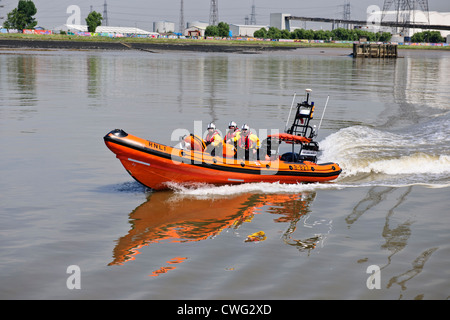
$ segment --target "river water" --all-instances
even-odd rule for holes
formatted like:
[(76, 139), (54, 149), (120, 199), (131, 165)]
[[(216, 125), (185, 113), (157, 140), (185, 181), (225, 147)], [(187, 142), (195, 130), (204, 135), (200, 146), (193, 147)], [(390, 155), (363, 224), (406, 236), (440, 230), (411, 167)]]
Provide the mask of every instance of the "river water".
[[(346, 299), (448, 299), (450, 295), (450, 137), (450, 53), (439, 51), (402, 51), (398, 60), (352, 59), (347, 49), (312, 49), (256, 54), (183, 52), (24, 50), (0, 50), (0, 295), (1, 299)], [(205, 185), (188, 188), (174, 185), (172, 191), (152, 192), (133, 180), (103, 143), (103, 136), (112, 129), (120, 128), (134, 135), (170, 145), (176, 144), (175, 129), (192, 130), (213, 121), (224, 132), (228, 122), (247, 123), (259, 133), (271, 129), (283, 130), (294, 93), (302, 98), (305, 88), (311, 88), (316, 107), (315, 125), (320, 121), (328, 95), (329, 100), (318, 137), (322, 151), (320, 161), (337, 161), (343, 169), (341, 176), (331, 183), (290, 185), (262, 184), (214, 187)], [(260, 231), (266, 235), (258, 241), (247, 241), (248, 236)]]

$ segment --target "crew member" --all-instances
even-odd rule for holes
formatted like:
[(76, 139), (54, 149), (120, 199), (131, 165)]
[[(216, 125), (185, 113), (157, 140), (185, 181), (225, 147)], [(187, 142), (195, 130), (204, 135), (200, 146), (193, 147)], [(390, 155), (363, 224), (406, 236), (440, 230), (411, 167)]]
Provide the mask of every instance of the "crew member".
[(253, 159), (256, 154), (256, 159), (260, 161), (259, 156), (260, 140), (257, 135), (252, 133), (248, 125), (244, 124), (242, 127), (240, 132), (236, 135), (234, 139), (237, 143), (238, 153), (242, 154), (243, 150), (245, 155), (245, 160), (249, 160), (251, 154)]
[(215, 124), (211, 122), (212, 123), (209, 123), (207, 128), (208, 132), (205, 138), (205, 142), (207, 149), (211, 150), (210, 152), (214, 157), (215, 153), (215, 149), (221, 146), (222, 146), (222, 142), (223, 140), (216, 128)]
[(225, 142), (231, 144), (235, 143), (234, 142), (234, 138), (240, 131), (240, 130), (237, 125), (236, 122), (232, 121), (229, 123), (228, 130), (228, 131), (224, 139)]

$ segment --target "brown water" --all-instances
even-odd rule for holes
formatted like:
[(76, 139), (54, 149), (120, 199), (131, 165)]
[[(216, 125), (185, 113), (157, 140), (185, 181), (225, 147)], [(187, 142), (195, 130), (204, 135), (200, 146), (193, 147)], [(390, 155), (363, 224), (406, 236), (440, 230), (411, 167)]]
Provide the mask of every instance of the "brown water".
[[(449, 118), (450, 56), (448, 52), (402, 51), (398, 60), (355, 60), (347, 56), (348, 50), (303, 49), (286, 53), (240, 54), (119, 51), (0, 51), (0, 299), (447, 299), (450, 295), (450, 224), (449, 207), (450, 169)], [(211, 120), (224, 132), (229, 121), (246, 122), (255, 130), (284, 128), (294, 92), (301, 97), (305, 88), (313, 89), (317, 126), (328, 94), (330, 98), (319, 134), (322, 150), (321, 161), (337, 161), (344, 169), (342, 176), (333, 183), (300, 185), (256, 184), (236, 186), (184, 188), (175, 186), (173, 191), (152, 193), (133, 181), (103, 142), (103, 135), (118, 127), (137, 136), (168, 144), (175, 144), (178, 137), (171, 135), (177, 129), (194, 130), (195, 121), (201, 122), (203, 130)], [(68, 266), (78, 266), (80, 289), (68, 289)], [(379, 267), (379, 288), (368, 289), (369, 266)], [(248, 241), (249, 236), (260, 231), (266, 235), (258, 241)]]

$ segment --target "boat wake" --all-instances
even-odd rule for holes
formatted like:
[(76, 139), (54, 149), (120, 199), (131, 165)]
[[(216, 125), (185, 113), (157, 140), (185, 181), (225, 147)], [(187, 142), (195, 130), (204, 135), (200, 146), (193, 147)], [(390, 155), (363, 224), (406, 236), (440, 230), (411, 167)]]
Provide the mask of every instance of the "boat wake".
[(392, 132), (364, 126), (354, 126), (342, 129), (335, 133), (330, 135), (320, 142), (322, 153), (318, 162), (336, 161), (343, 170), (340, 176), (332, 182), (322, 183), (302, 183), (289, 185), (280, 183), (254, 183), (238, 185), (213, 186), (209, 185), (182, 186), (174, 184), (169, 187), (177, 194), (199, 197), (218, 196), (228, 196), (243, 193), (298, 193), (315, 191), (367, 187), (392, 187), (423, 186), (429, 188), (441, 188), (450, 187), (450, 135), (450, 117), (443, 116), (398, 132)]
[(326, 161), (331, 158), (341, 166), (344, 171), (336, 182), (340, 183), (347, 182), (372, 182), (395, 184), (416, 184), (414, 183), (445, 185), (450, 183), (450, 136), (446, 133), (450, 132), (450, 121), (443, 119), (439, 119), (414, 128), (394, 133), (363, 126), (355, 126), (343, 129), (327, 137), (321, 142), (322, 150), (321, 161)]
[(213, 196), (230, 196), (239, 194), (250, 193), (275, 194), (284, 193), (296, 193), (309, 192), (324, 189), (338, 189), (344, 187), (333, 183), (303, 183), (295, 184), (269, 183), (261, 182), (259, 183), (250, 183), (235, 185), (224, 185), (220, 186), (206, 185), (200, 185), (188, 186), (176, 184), (171, 184), (170, 187), (175, 193), (182, 195), (188, 195), (197, 197), (197, 198)]
[(171, 188), (175, 194), (185, 196), (190, 196), (198, 199), (207, 198), (209, 199), (212, 196), (225, 197), (248, 193), (273, 194), (294, 194), (319, 191), (320, 190), (338, 190), (354, 188), (369, 187), (396, 187), (421, 186), (429, 188), (443, 188), (450, 187), (450, 183), (422, 183), (418, 182), (414, 183), (399, 183), (395, 184), (386, 182), (374, 182), (368, 182), (356, 184), (354, 183), (333, 183), (335, 182), (327, 183), (290, 184), (274, 183), (254, 183), (238, 185), (231, 185), (215, 186), (211, 185), (193, 186), (185, 186), (173, 184)]
[[(314, 192), (320, 190), (337, 190), (351, 188), (386, 186), (392, 187), (421, 186), (429, 188), (441, 188), (450, 187), (450, 121), (450, 113), (399, 131), (389, 131), (366, 126), (354, 126), (341, 129), (337, 132), (330, 135), (320, 142), (322, 152), (319, 159), (319, 163), (333, 161), (338, 163), (343, 170), (340, 176), (332, 182), (287, 184), (279, 183), (250, 183), (238, 185), (231, 185), (215, 186), (207, 184), (200, 184), (182, 185), (170, 182), (169, 187), (175, 194), (183, 196), (191, 196), (199, 198), (214, 196), (228, 196), (247, 193), (261, 193), (265, 194)], [(149, 190), (137, 187), (135, 182), (130, 185), (123, 185), (119, 188), (134, 193), (139, 190)]]

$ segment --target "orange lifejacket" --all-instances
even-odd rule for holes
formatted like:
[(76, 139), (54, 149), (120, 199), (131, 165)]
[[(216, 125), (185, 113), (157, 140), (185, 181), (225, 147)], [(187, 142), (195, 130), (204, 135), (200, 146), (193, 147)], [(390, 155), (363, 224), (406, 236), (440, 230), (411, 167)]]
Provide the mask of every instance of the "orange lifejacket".
[(216, 129), (212, 134), (208, 132), (207, 136), (206, 136), (205, 140), (207, 144), (211, 144), (215, 139), (215, 135), (219, 134)]
[(236, 135), (236, 134), (240, 132), (240, 129), (237, 128), (233, 131), (229, 130), (226, 135), (224, 140), (226, 141), (230, 140), (234, 140), (233, 139)]
[(251, 142), (249, 138), (250, 134), (250, 132), (248, 135), (244, 136), (241, 134), (240, 138), (238, 139), (237, 144), (240, 148), (248, 150), (250, 147), (250, 142)]

